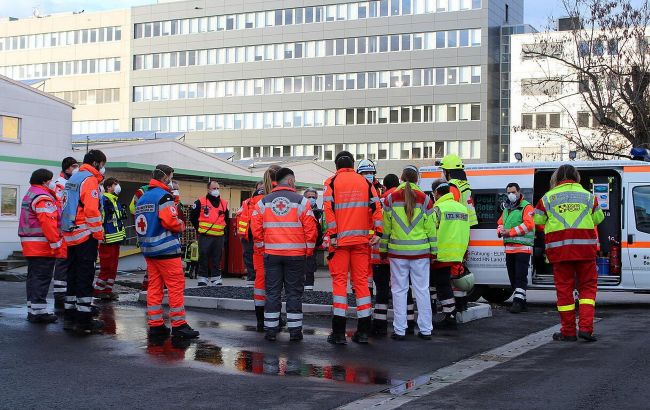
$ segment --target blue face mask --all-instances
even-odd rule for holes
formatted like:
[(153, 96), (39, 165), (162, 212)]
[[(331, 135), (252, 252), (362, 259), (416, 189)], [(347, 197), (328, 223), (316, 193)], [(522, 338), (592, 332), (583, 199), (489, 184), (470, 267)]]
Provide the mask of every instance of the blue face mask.
[(317, 203), (316, 199), (312, 198), (309, 198), (309, 202), (310, 202), (311, 209), (317, 209)]

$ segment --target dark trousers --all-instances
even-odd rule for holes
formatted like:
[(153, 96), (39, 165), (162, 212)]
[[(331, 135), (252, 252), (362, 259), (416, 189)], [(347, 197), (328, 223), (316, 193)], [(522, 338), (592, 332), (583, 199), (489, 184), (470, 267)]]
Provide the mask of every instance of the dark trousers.
[(286, 298), (287, 326), (290, 332), (302, 331), (302, 322), (303, 318), (302, 309), (302, 299), (304, 287), (304, 274), (305, 256), (283, 256), (264, 254), (266, 301), (264, 315), (264, 325), (267, 330), (278, 330), (282, 304), (281, 299), (282, 290), (284, 286)]
[(254, 268), (253, 259), (253, 250), (254, 242), (247, 239), (242, 238), (241, 242), (243, 250), (243, 255), (244, 263), (246, 268), (247, 276), (247, 281), (255, 281), (256, 273)]
[(65, 301), (65, 312), (66, 318), (73, 319), (82, 325), (90, 323), (92, 319), (92, 315), (91, 308), (93, 296), (93, 283), (95, 275), (95, 263), (98, 253), (98, 242), (95, 238), (91, 237), (79, 245), (68, 246), (68, 259), (70, 264), (68, 270), (66, 300)]
[(430, 269), (430, 291), (433, 310), (434, 308), (434, 314), (436, 312), (434, 304), (435, 300), (439, 300), (443, 310), (443, 313), (447, 314), (451, 314), (455, 313), (455, 300), (453, 290), (451, 284), (451, 267), (435, 267), (435, 262)]
[(54, 268), (53, 283), (53, 296), (57, 299), (64, 299), (67, 291), (67, 274), (69, 267), (69, 258), (63, 259), (56, 259)]
[(511, 286), (514, 291), (514, 298), (526, 300), (527, 281), (530, 259), (530, 254), (524, 253), (506, 253), (506, 265)]
[[(375, 304), (373, 314), (373, 320), (376, 326), (387, 326), (387, 313), (389, 301), (391, 296), (390, 279), (390, 264), (372, 264), (373, 280), (375, 284)], [(414, 309), (414, 301), (410, 286), (407, 295), (407, 325), (410, 329), (415, 326)]]
[(35, 315), (47, 313), (47, 303), (46, 298), (53, 275), (56, 258), (44, 257), (26, 257), (28, 268), (26, 283), (26, 292), (28, 307), (28, 312)]
[(306, 257), (305, 265), (305, 279), (304, 286), (314, 286), (315, 278), (315, 273), (317, 269), (317, 265), (316, 254)]
[(198, 237), (199, 253), (198, 277), (221, 277), (221, 261), (223, 254), (225, 238), (224, 236), (218, 236), (204, 235), (200, 234)]

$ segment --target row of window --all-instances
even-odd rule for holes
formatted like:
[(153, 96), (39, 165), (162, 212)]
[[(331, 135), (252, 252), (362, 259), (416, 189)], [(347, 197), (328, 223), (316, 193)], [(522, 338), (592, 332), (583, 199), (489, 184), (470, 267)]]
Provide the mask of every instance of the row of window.
[(234, 153), (235, 160), (265, 157), (298, 157), (302, 156), (315, 157), (320, 161), (332, 161), (338, 152), (345, 150), (353, 154), (356, 159), (389, 160), (429, 159), (440, 158), (447, 154), (455, 154), (464, 159), (480, 159), (480, 140), (466, 140), (464, 141), (437, 141), (415, 142), (373, 143), (329, 144), (305, 145), (257, 146), (221, 147), (217, 148), (203, 148), (206, 152), (217, 153)]
[(560, 113), (523, 113), (522, 117), (521, 129), (556, 129), (561, 127), (561, 117)]
[(481, 66), (467, 66), (463, 67), (431, 68), (404, 70), (304, 76), (239, 80), (193, 83), (171, 84), (133, 87), (133, 102), (214, 98), (283, 94), (390, 88), (468, 84), (477, 84), (481, 82)]
[(167, 132), (243, 130), (281, 128), (326, 127), (335, 126), (389, 124), (476, 121), (480, 120), (481, 114), (481, 107), (479, 103), (468, 103), (464, 104), (451, 104), (407, 106), (337, 109), (294, 111), (196, 115), (161, 117), (133, 118), (133, 131), (158, 131)]
[[(523, 44), (521, 58), (525, 60), (543, 58), (549, 56), (559, 58), (565, 54), (565, 43), (558, 41), (549, 41), (541, 40), (536, 43)], [(614, 56), (619, 54), (619, 40), (614, 37), (609, 39), (597, 39), (590, 41), (579, 41), (577, 45), (577, 52), (580, 57), (597, 56), (603, 56), (605, 55)], [(567, 45), (572, 43), (568, 41)]]
[(134, 55), (133, 70), (140, 70), (239, 63), (260, 61), (312, 58), (331, 56), (380, 53), (389, 52), (465, 47), (477, 47), (481, 45), (481, 29), (456, 30), (420, 33), (415, 33), (335, 39), (235, 47), (170, 52), (138, 55)]
[(121, 68), (120, 57), (116, 58), (108, 58), (90, 59), (33, 64), (19, 65), (0, 67), (0, 74), (18, 80), (46, 78), (60, 76), (78, 75), (100, 73), (119, 72)]
[(223, 31), (251, 29), (278, 26), (300, 25), (325, 22), (358, 20), (391, 16), (398, 16), (439, 12), (470, 10), (481, 8), (481, 0), (381, 0), (377, 1), (367, 1), (310, 7), (279, 9), (246, 13), (222, 15), (187, 19), (180, 19), (134, 24), (134, 38), (141, 38)]
[(122, 32), (120, 26), (114, 26), (110, 27), (106, 27), (68, 31), (53, 32), (0, 38), (0, 51), (7, 50), (12, 50), (35, 49), (57, 47), (80, 44), (85, 44), (103, 42), (120, 41)]
[(78, 90), (57, 92), (50, 93), (58, 97), (77, 105), (91, 105), (113, 103), (119, 102), (120, 94), (120, 88), (110, 88), (108, 89)]
[(562, 79), (556, 78), (526, 78), (521, 80), (521, 95), (526, 96), (554, 96), (562, 93), (563, 87)]
[(72, 134), (84, 134), (107, 133), (116, 132), (120, 131), (119, 128), (119, 120), (115, 119), (111, 119), (107, 120), (101, 120), (79, 121), (72, 121)]

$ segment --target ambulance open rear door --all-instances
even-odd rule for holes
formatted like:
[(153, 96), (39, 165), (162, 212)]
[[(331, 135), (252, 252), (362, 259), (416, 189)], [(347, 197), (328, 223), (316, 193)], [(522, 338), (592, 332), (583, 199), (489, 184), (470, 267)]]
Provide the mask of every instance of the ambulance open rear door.
[[(629, 182), (626, 187), (626, 194), (625, 209), (626, 219), (625, 223), (626, 241), (623, 245), (624, 251), (623, 258), (627, 258), (634, 277), (634, 288), (642, 290), (650, 289), (650, 182)], [(623, 261), (625, 271), (625, 259)]]

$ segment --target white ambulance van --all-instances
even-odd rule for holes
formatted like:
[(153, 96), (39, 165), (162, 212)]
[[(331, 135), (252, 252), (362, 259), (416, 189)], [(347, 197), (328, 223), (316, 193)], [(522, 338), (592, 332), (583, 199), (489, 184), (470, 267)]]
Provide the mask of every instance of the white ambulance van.
[[(622, 160), (614, 161), (570, 162), (579, 170), (583, 187), (596, 195), (606, 218), (598, 227), (600, 244), (598, 263), (598, 281), (599, 291), (625, 291), (650, 292), (650, 164), (638, 161)], [(548, 190), (551, 174), (563, 163), (548, 162), (544, 163), (518, 163), (467, 165), (465, 169), (471, 188), (479, 224), (472, 228), (467, 265), (475, 275), (476, 285), (470, 296), (473, 301), (482, 296), (490, 302), (499, 303), (508, 299), (512, 294), (505, 264), (505, 254), (502, 240), (496, 235), (497, 221), (502, 213), (506, 185), (511, 182), (518, 183), (525, 198), (534, 206)], [(543, 232), (537, 232), (528, 281), (530, 289), (553, 289), (553, 278), (551, 268), (545, 257)], [(420, 168), (421, 176), (420, 188), (429, 193), (433, 181), (441, 176), (441, 169), (435, 165)]]

